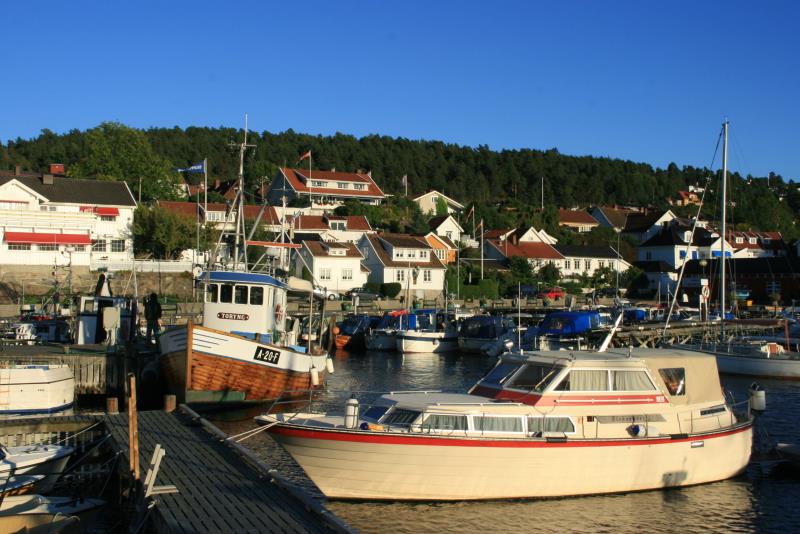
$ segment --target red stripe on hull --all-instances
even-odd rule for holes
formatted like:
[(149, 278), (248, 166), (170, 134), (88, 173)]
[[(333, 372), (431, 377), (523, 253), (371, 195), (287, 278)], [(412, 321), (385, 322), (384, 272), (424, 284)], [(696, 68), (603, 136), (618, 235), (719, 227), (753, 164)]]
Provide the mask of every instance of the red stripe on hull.
[[(191, 359), (191, 383), (186, 385), (186, 352), (178, 352), (162, 356), (161, 367), (168, 385), (175, 391), (191, 390), (196, 391), (239, 391), (245, 393), (245, 400), (250, 401), (274, 399), (285, 391), (312, 389), (310, 373), (285, 370), (229, 358), (217, 357), (192, 351)], [(297, 396), (305, 396), (305, 393), (298, 393)], [(322, 382), (322, 372), (320, 372), (320, 381)]]
[(752, 427), (751, 422), (730, 430), (693, 435), (677, 439), (667, 438), (633, 438), (621, 440), (608, 440), (568, 439), (562, 442), (552, 441), (538, 441), (518, 439), (496, 440), (481, 438), (466, 438), (438, 437), (403, 435), (401, 436), (384, 433), (376, 433), (369, 431), (319, 430), (279, 424), (266, 431), (284, 436), (312, 439), (394, 445), (407, 445), (459, 447), (512, 448), (558, 448), (581, 447), (647, 446), (672, 443), (691, 442), (719, 438), (747, 431)]

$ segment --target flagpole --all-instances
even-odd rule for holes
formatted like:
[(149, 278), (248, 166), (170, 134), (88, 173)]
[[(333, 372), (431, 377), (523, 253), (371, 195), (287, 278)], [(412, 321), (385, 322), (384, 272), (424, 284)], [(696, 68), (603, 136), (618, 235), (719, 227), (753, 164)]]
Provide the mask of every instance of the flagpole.
[[(204, 210), (203, 217), (205, 223), (205, 219), (207, 212), (207, 185), (208, 181), (207, 162), (207, 158), (204, 158), (203, 166), (204, 172)], [(198, 200), (199, 203), (199, 197)]]
[(480, 225), (482, 233), (481, 234), (481, 238), (479, 244), (481, 255), (481, 281), (484, 277), (484, 258), (483, 241), (483, 237), (485, 233), (484, 222), (482, 218)]

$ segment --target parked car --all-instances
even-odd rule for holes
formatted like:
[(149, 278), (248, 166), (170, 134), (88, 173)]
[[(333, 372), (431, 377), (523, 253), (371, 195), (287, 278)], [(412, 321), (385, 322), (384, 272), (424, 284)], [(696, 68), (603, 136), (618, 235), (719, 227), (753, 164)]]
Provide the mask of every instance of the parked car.
[(345, 297), (352, 300), (354, 296), (358, 296), (361, 302), (377, 300), (381, 300), (382, 295), (369, 289), (361, 287), (363, 288), (355, 288), (345, 293)]
[(538, 294), (538, 298), (544, 299), (555, 300), (561, 300), (565, 298), (566, 294), (563, 288), (557, 287), (552, 288), (548, 288), (540, 290)]
[(336, 300), (340, 298), (340, 295), (336, 293), (331, 291), (327, 291), (323, 288), (319, 286), (315, 286), (313, 291), (315, 296), (321, 299), (326, 298), (329, 300)]

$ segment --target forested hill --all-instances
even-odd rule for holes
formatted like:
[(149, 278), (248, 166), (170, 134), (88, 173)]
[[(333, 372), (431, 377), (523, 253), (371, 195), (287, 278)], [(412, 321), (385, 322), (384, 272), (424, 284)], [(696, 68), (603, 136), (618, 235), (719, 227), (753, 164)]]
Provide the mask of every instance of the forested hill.
[[(247, 156), (245, 175), (250, 187), (273, 177), (278, 165), (296, 165), (297, 157), (311, 149), (313, 156), (312, 168), (370, 171), (386, 193), (403, 194), (402, 175), (408, 175), (409, 195), (436, 189), (464, 203), (474, 201), (485, 207), (504, 201), (505, 207), (524, 209), (539, 205), (543, 177), (545, 203), (566, 207), (603, 203), (665, 207), (667, 198), (691, 184), (704, 185), (710, 173), (707, 169), (671, 164), (665, 170), (646, 164), (602, 157), (562, 155), (555, 148), (546, 151), (530, 149), (494, 151), (485, 146), (469, 147), (435, 141), (413, 140), (374, 135), (359, 138), (339, 133), (332, 136), (314, 136), (288, 131), (276, 134), (251, 132), (249, 140), (257, 146)], [(174, 195), (175, 173), (170, 171), (209, 158), (210, 178), (233, 179), (238, 169), (238, 151), (229, 145), (242, 141), (242, 131), (228, 128), (186, 128), (135, 130), (116, 123), (104, 123), (96, 128), (59, 135), (46, 130), (32, 140), (18, 139), (0, 147), (0, 169), (11, 169), (20, 164), (25, 170), (44, 171), (51, 162), (65, 163), (70, 176), (127, 180), (134, 192), (141, 175), (143, 182), (143, 199)], [(800, 201), (797, 185), (774, 175), (768, 188), (766, 179), (732, 175), (729, 197), (734, 205), (732, 217), (735, 224), (766, 230), (777, 229), (794, 238)], [(714, 216), (716, 201), (714, 194), (707, 198), (709, 217)], [(190, 181), (199, 179), (199, 175), (186, 175)]]

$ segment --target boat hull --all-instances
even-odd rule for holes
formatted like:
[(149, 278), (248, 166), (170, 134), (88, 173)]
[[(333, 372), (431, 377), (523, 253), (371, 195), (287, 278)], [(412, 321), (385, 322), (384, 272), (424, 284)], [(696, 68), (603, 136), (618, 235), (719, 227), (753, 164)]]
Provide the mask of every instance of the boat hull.
[(482, 347), (488, 343), (495, 343), (498, 338), (472, 338), (458, 337), (458, 348), (460, 352), (473, 353), (478, 354), (483, 352)]
[(347, 499), (436, 501), (558, 497), (648, 490), (706, 483), (730, 478), (741, 472), (750, 460), (753, 427), (748, 423), (731, 429), (712, 433), (655, 438), (634, 438), (619, 440), (560, 440), (532, 439), (524, 440), (437, 437), (417, 435), (303, 428), (299, 425), (279, 424), (269, 430), (274, 439), (286, 449), (327, 497)]
[(365, 346), (367, 350), (382, 351), (394, 351), (397, 347), (397, 341), (396, 332), (392, 331), (391, 332), (385, 331), (373, 331), (365, 335)]
[(396, 348), (399, 352), (406, 353), (440, 353), (453, 352), (458, 350), (458, 340), (456, 336), (450, 335), (444, 332), (423, 332), (410, 331), (406, 332), (398, 332), (396, 336)]
[(722, 373), (762, 377), (800, 380), (800, 360), (796, 359), (784, 359), (777, 357), (772, 358), (757, 356), (739, 356), (731, 354), (719, 353), (715, 353), (719, 370)]
[(72, 371), (68, 365), (29, 365), (15, 364), (8, 367), (0, 368), (0, 415), (52, 414), (62, 412), (74, 406), (75, 386), (75, 380)]
[(180, 401), (189, 403), (254, 402), (270, 400), (282, 396), (287, 397), (307, 395), (308, 390), (315, 387), (312, 382), (312, 368), (316, 369), (320, 385), (323, 381), (327, 355), (310, 355), (285, 347), (257, 342), (245, 337), (199, 326), (191, 326), (185, 329), (170, 330), (159, 338), (161, 348), (160, 367), (168, 389), (179, 397)]

